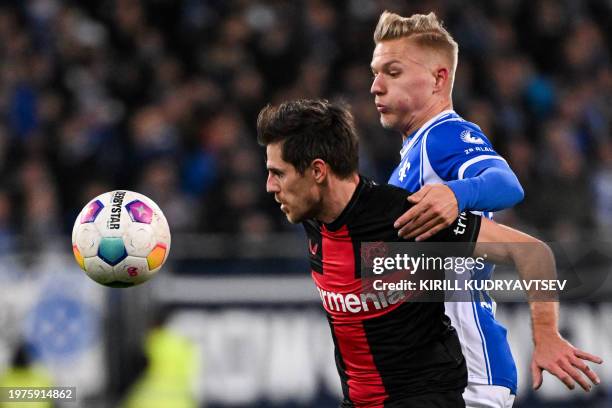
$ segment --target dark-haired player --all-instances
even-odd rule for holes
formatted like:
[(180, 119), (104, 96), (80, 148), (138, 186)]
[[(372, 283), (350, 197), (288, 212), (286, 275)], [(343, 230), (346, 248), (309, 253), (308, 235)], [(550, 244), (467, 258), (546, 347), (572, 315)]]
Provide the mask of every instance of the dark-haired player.
[[(444, 303), (364, 301), (361, 295), (362, 285), (358, 261), (361, 241), (401, 241), (392, 223), (411, 205), (405, 198), (410, 194), (402, 189), (387, 185), (376, 185), (358, 174), (358, 141), (351, 115), (346, 108), (320, 100), (302, 100), (266, 107), (260, 112), (257, 125), (259, 143), (266, 146), (268, 178), (266, 188), (274, 197), (290, 222), (303, 224), (307, 234), (312, 276), (328, 316), (335, 346), (336, 363), (341, 378), (345, 407), (465, 407), (462, 393), (467, 383), (467, 370), (456, 332), (444, 312)], [(432, 237), (431, 241), (468, 242), (526, 242), (534, 244), (529, 252), (516, 245), (498, 245), (487, 253), (491, 259), (512, 259), (524, 279), (547, 279), (555, 277), (554, 260), (550, 251), (544, 244), (532, 237), (471, 214), (464, 214), (454, 224)]]

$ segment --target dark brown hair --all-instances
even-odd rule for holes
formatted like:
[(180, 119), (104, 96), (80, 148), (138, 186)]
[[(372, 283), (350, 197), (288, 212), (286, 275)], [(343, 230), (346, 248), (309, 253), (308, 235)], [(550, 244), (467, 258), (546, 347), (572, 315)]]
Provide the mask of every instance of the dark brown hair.
[(283, 160), (293, 165), (302, 174), (315, 159), (320, 159), (326, 162), (338, 177), (345, 178), (357, 171), (358, 165), (358, 140), (352, 115), (344, 104), (333, 104), (324, 99), (312, 100), (304, 100), (288, 101), (276, 106), (268, 105), (260, 111), (257, 122), (258, 144), (265, 146), (282, 141), (281, 151)]

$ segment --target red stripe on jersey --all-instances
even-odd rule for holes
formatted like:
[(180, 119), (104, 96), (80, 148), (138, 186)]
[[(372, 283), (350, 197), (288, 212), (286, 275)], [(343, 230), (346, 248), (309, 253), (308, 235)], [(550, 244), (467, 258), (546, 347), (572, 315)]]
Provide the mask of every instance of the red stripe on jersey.
[(349, 397), (356, 407), (383, 407), (385, 401), (388, 397), (379, 372), (373, 361), (373, 357), (362, 323), (350, 324), (338, 324), (334, 322), (332, 317), (332, 324), (337, 343), (338, 349), (344, 361), (348, 387)]
[[(345, 364), (350, 399), (357, 407), (366, 406), (370, 407), (383, 406), (384, 400), (388, 397), (379, 372), (374, 362), (372, 353), (361, 322), (356, 321), (346, 324), (339, 322), (332, 315), (332, 324), (339, 351)], [(324, 225), (321, 230), (322, 240), (323, 276), (314, 276), (317, 280), (324, 281), (324, 287), (328, 290), (347, 293), (347, 285), (354, 286), (350, 291), (354, 293), (360, 293), (361, 281), (355, 278), (355, 264), (354, 247), (346, 225), (335, 231), (329, 231)]]
[(335, 292), (345, 291), (349, 283), (360, 285), (355, 279), (355, 269), (354, 248), (353, 243), (346, 225), (344, 225), (336, 231), (330, 231), (323, 225), (321, 228), (323, 273), (326, 289)]

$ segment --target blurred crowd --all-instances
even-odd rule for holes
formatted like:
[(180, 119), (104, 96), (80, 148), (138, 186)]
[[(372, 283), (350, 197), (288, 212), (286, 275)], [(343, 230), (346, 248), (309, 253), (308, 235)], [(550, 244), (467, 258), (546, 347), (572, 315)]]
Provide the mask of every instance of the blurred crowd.
[(0, 4), (0, 252), (17, 249), (25, 237), (30, 247), (58, 234), (68, 234), (78, 211), (94, 196), (105, 191), (122, 188), (142, 192), (156, 201), (166, 214), (174, 232), (262, 234), (290, 229), (273, 200), (265, 192), (264, 152), (255, 141), (255, 122), (258, 111), (267, 103), (305, 97), (344, 98), (352, 107), (361, 137), (361, 171), (383, 183), (397, 162), (401, 136), (382, 129), (370, 92), (372, 32), (384, 8), (404, 15), (435, 10), (460, 45), (460, 59), (454, 91), (455, 111), (480, 125), (520, 178), (527, 197), (521, 205), (500, 215), (500, 220), (532, 230), (547, 240), (574, 240), (612, 228), (612, 83), (611, 48), (612, 4), (608, 1), (539, 0), (425, 1), (348, 0), (338, 1), (111, 0), (89, 1), (50, 0), (4, 1)]

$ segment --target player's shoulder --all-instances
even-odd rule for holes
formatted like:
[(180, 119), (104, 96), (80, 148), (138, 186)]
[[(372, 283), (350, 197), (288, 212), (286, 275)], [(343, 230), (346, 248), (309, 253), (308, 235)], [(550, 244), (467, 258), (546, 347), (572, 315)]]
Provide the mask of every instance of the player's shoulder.
[(403, 188), (389, 184), (384, 184), (376, 185), (375, 188), (376, 188), (375, 192), (379, 197), (391, 199), (399, 199), (403, 200), (407, 198), (411, 193)]
[(371, 180), (367, 179), (365, 181), (367, 188), (367, 194), (364, 195), (363, 205), (367, 211), (372, 211), (374, 210), (386, 212), (395, 212), (394, 210), (400, 211), (403, 210), (407, 201), (407, 197), (412, 193), (402, 188), (388, 184), (379, 184)]
[(437, 134), (447, 132), (453, 132), (457, 130), (469, 130), (481, 133), (483, 133), (481, 128), (476, 124), (467, 120), (460, 116), (455, 114), (451, 117), (440, 120), (431, 125), (429, 129), (429, 133)]
[(447, 151), (455, 149), (464, 149), (468, 147), (486, 146), (491, 148), (491, 143), (482, 130), (477, 124), (466, 120), (460, 117), (456, 117), (449, 120), (442, 121), (430, 128), (426, 143), (428, 151), (433, 151), (442, 150)]

